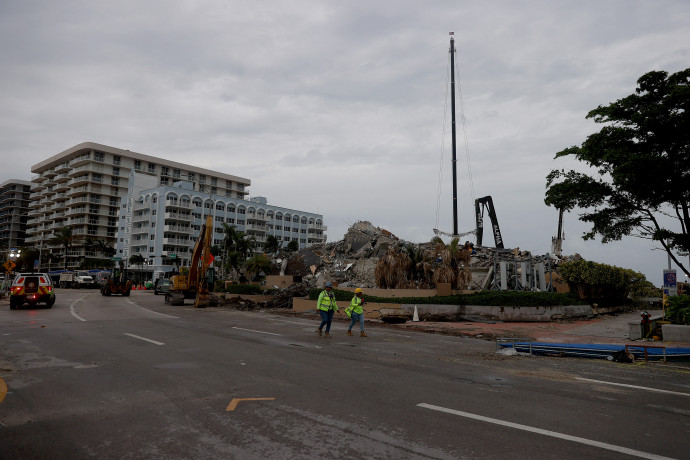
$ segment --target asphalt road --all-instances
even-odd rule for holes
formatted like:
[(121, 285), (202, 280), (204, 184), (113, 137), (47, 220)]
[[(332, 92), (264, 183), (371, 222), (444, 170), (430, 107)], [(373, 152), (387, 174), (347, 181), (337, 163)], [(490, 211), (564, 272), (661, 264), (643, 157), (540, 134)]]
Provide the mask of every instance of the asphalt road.
[(345, 323), (335, 323), (331, 340), (315, 335), (317, 321), (259, 312), (170, 306), (150, 292), (135, 292), (129, 297), (102, 297), (97, 291), (59, 290), (54, 308), (10, 310), (5, 300), (0, 305), (0, 458), (208, 459), (213, 458), (531, 458), (688, 458), (690, 447), (690, 367), (679, 365), (630, 365), (597, 360), (496, 355), (494, 343), (479, 340), (370, 327), (366, 338), (345, 336)]

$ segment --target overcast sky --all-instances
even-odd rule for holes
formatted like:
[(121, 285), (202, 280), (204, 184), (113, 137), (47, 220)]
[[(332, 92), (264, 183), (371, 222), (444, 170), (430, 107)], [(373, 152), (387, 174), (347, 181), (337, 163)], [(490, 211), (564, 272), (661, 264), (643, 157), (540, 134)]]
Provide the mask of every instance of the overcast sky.
[[(0, 1), (0, 137), (3, 165), (0, 180), (31, 178), (30, 166), (84, 141), (96, 142), (249, 178), (251, 196), (266, 196), (270, 204), (324, 214), (329, 242), (341, 239), (351, 223), (364, 219), (412, 242), (429, 241), (434, 227), (453, 232), (448, 77), (449, 31), (454, 31), (462, 101), (458, 100), (458, 156), (460, 232), (474, 229), (473, 198), (492, 195), (506, 246), (546, 254), (557, 229), (557, 211), (544, 205), (545, 178), (551, 169), (575, 167), (566, 160), (554, 160), (555, 152), (580, 143), (601, 127), (584, 118), (588, 111), (635, 92), (637, 78), (651, 70), (679, 71), (690, 66), (690, 2), (686, 0), (508, 1), (193, 1)], [(668, 258), (649, 241), (630, 238), (611, 244), (581, 240), (585, 227), (574, 212), (565, 215), (564, 253), (639, 271), (658, 287)]]

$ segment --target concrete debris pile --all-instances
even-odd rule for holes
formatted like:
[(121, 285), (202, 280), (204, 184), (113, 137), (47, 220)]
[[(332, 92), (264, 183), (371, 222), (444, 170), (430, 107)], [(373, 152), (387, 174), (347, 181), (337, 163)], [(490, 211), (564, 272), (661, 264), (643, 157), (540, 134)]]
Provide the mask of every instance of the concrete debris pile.
[[(473, 290), (490, 289), (494, 280), (494, 271), (498, 264), (497, 260), (507, 261), (510, 266), (512, 261), (537, 260), (554, 266), (573, 257), (558, 259), (545, 256), (532, 257), (528, 251), (522, 251), (518, 248), (511, 250), (500, 250), (484, 247), (474, 248), (461, 242), (456, 248), (450, 248), (437, 237), (426, 243), (412, 243), (400, 239), (390, 232), (365, 221), (359, 221), (350, 227), (342, 240), (312, 246), (293, 253), (285, 260), (280, 260), (281, 274), (294, 276), (308, 287), (322, 287), (326, 281), (336, 282), (343, 287), (384, 288), (434, 288), (437, 282), (453, 282), (455, 288)], [(377, 277), (377, 265), (382, 258), (392, 260), (391, 270), (382, 272), (380, 267)], [(452, 266), (457, 274), (443, 277), (442, 273), (447, 266)]]
[(292, 299), (295, 297), (307, 297), (310, 287), (302, 283), (289, 286), (273, 296), (271, 300), (266, 301), (263, 305), (266, 308), (292, 308)]

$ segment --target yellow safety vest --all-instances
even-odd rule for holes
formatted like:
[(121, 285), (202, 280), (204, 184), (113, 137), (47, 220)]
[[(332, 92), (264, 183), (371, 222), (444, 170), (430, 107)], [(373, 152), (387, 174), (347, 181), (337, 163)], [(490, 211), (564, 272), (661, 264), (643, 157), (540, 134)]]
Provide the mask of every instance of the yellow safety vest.
[(329, 293), (325, 290), (320, 293), (317, 305), (317, 308), (323, 311), (338, 310), (335, 300), (335, 296), (333, 292)]

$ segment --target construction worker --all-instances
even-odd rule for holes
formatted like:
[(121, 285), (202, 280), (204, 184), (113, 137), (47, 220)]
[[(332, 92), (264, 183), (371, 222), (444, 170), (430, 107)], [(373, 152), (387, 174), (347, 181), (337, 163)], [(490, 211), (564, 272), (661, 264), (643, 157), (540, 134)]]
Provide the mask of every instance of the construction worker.
[(325, 285), (325, 290), (320, 293), (317, 303), (317, 310), (321, 317), (321, 323), (316, 332), (321, 336), (323, 326), (326, 325), (325, 337), (330, 339), (330, 328), (335, 311), (339, 311), (335, 300), (335, 296), (332, 290), (332, 283), (328, 281)]
[(346, 310), (348, 314), (351, 318), (351, 322), (348, 328), (347, 333), (348, 336), (353, 336), (351, 330), (355, 323), (359, 320), (360, 326), (360, 337), (368, 337), (364, 331), (364, 315), (362, 306), (366, 303), (363, 298), (363, 292), (361, 288), (355, 289), (355, 294), (351, 301), (350, 306)]

